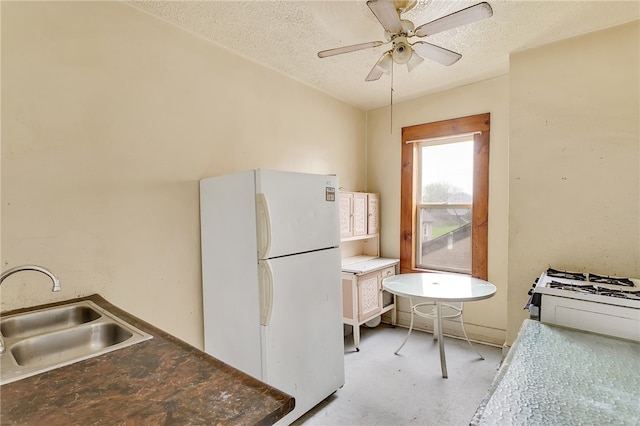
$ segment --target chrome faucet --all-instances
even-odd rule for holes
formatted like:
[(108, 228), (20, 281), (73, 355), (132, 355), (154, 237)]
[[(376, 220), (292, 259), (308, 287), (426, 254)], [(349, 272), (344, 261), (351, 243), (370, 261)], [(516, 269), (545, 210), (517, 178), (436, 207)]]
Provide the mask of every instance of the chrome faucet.
[[(40, 266), (34, 265), (21, 265), (7, 270), (0, 275), (0, 284), (8, 277), (13, 274), (17, 272), (31, 270), (41, 272), (46, 275), (50, 277), (53, 283), (52, 291), (56, 292), (61, 290), (61, 286), (58, 278), (52, 272), (45, 268)], [(4, 342), (0, 334), (0, 354), (4, 353), (5, 349)]]

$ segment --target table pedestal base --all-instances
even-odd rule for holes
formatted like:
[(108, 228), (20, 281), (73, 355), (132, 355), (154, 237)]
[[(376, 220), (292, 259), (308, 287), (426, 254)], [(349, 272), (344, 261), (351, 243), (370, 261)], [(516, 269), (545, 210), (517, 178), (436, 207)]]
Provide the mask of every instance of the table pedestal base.
[[(434, 330), (433, 334), (434, 338), (438, 340), (442, 375), (443, 378), (448, 378), (445, 353), (442, 319), (445, 318), (442, 311), (444, 305), (440, 301), (425, 303), (420, 303), (414, 304), (412, 299), (409, 298), (411, 309), (410, 327), (406, 336), (402, 343), (394, 353), (396, 356), (406, 343), (413, 329), (414, 321), (414, 314), (424, 318), (434, 319)], [(480, 359), (485, 360), (482, 355), (472, 344), (467, 336), (462, 317), (462, 303), (460, 308), (446, 304), (444, 306), (455, 310), (455, 314), (446, 316), (448, 318), (455, 318), (459, 317), (463, 334), (470, 347), (479, 355)], [(435, 315), (433, 312), (425, 313), (418, 309), (423, 306), (435, 306)]]

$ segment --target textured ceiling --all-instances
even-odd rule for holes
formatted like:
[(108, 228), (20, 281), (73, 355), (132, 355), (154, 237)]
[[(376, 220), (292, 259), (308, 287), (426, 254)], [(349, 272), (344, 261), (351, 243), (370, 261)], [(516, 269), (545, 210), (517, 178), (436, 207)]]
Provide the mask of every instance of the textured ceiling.
[[(384, 31), (364, 1), (263, 1), (132, 1), (127, 3), (200, 36), (265, 66), (279, 71), (348, 103), (367, 110), (387, 105), (390, 99), (391, 76), (385, 75), (375, 82), (364, 82), (365, 78), (382, 53), (390, 47), (386, 46), (321, 59), (316, 56), (318, 51), (348, 45), (378, 40), (385, 41)], [(420, 39), (463, 54), (462, 59), (449, 67), (426, 60), (409, 74), (405, 66), (395, 66), (393, 76), (393, 99), (395, 103), (438, 91), (503, 74), (508, 71), (509, 53), (639, 19), (640, 5), (638, 1), (489, 1), (495, 13), (491, 18)], [(410, 20), (417, 26), (481, 1), (419, 0), (418, 6), (401, 17)]]

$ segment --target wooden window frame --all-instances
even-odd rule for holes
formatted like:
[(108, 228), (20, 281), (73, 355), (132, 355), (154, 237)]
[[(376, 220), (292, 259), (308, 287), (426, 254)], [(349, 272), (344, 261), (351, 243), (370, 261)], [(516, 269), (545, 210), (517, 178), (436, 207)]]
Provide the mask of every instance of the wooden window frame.
[(472, 276), (486, 281), (488, 277), (487, 263), (488, 253), (488, 213), (489, 167), (490, 113), (482, 114), (405, 127), (402, 130), (401, 204), (400, 221), (400, 273), (423, 272), (427, 270), (416, 268), (414, 241), (417, 232), (421, 232), (416, 226), (415, 192), (418, 186), (415, 181), (417, 176), (417, 160), (418, 144), (409, 142), (477, 132), (474, 136), (474, 158), (472, 232)]

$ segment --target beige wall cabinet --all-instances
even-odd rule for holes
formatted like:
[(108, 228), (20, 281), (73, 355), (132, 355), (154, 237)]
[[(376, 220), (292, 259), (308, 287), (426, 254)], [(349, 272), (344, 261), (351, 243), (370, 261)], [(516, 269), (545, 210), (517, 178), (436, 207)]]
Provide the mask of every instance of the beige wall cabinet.
[(379, 234), (379, 194), (368, 193), (367, 196), (367, 235), (375, 235)]
[(372, 193), (350, 192), (340, 192), (340, 231), (342, 239), (358, 239), (367, 238), (379, 234), (379, 195)]

